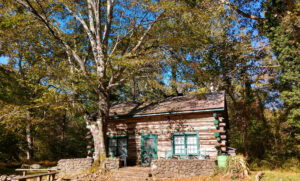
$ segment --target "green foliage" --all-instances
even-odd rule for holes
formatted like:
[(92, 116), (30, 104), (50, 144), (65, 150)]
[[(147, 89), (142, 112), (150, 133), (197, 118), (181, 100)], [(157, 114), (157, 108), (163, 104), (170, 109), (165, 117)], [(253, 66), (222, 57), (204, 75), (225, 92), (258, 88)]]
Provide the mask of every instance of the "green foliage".
[(28, 93), (28, 89), (24, 84), (24, 83), (20, 81), (20, 79), (17, 74), (17, 73), (12, 70), (8, 66), (2, 65), (0, 65), (0, 80), (1, 78), (0, 87), (1, 90), (0, 95), (0, 100), (3, 100), (4, 102), (18, 104), (16, 105), (24, 104), (28, 104), (26, 101), (26, 93)]
[[(86, 29), (74, 15), (66, 10), (67, 6), (77, 13), (82, 13), (84, 20), (88, 22), (87, 1), (30, 1), (37, 12), (49, 18), (49, 27), (26, 8), (12, 1), (1, 0), (0, 5), (0, 54), (9, 58), (8, 65), (0, 65), (0, 161), (16, 161), (25, 159), (25, 153), (29, 150), (26, 140), (26, 129), (29, 125), (32, 138), (33, 160), (57, 160), (61, 158), (86, 156), (85, 123), (84, 114), (108, 109), (110, 104), (119, 101), (157, 101), (169, 96), (175, 96), (180, 93), (189, 94), (200, 94), (210, 91), (226, 90), (226, 94), (230, 125), (229, 130), (229, 144), (247, 157), (251, 168), (276, 168), (280, 167), (297, 171), (299, 166), (300, 124), (300, 90), (299, 21), (299, 1), (268, 0), (256, 2), (252, 1), (228, 1), (236, 6), (222, 4), (213, 0), (154, 1), (121, 1), (115, 6), (110, 33), (107, 40), (101, 42), (104, 58), (99, 60)], [(136, 51), (131, 52), (140, 40), (147, 27), (160, 12), (163, 12), (160, 19), (154, 24)], [(252, 13), (257, 16), (265, 12), (265, 18), (256, 23), (240, 11)], [(238, 160), (232, 159), (232, 170), (242, 170)], [(106, 12), (99, 25), (102, 34), (107, 22)], [(56, 27), (60, 29), (59, 37), (55, 37), (48, 28)], [(70, 50), (73, 50), (84, 63), (85, 70)], [(101, 62), (105, 62), (101, 70), (106, 70), (100, 74), (98, 69)], [(103, 98), (108, 102), (107, 106), (101, 107)]]
[(297, 155), (300, 155), (300, 124), (299, 120), (300, 116), (300, 62), (299, 46), (300, 40), (299, 32), (300, 28), (299, 15), (298, 11), (300, 6), (300, 1), (284, 1), (280, 0), (274, 1), (269, 0), (265, 2), (265, 6), (266, 14), (265, 23), (262, 28), (263, 33), (269, 38), (272, 49), (280, 65), (279, 70), (280, 74), (279, 77), (279, 81), (274, 81), (275, 87), (280, 93), (280, 97), (283, 102), (284, 110), (282, 113), (285, 118), (281, 124), (289, 124), (285, 131), (289, 132), (289, 134), (285, 139), (289, 142), (294, 142), (290, 145), (292, 150), (296, 151)]

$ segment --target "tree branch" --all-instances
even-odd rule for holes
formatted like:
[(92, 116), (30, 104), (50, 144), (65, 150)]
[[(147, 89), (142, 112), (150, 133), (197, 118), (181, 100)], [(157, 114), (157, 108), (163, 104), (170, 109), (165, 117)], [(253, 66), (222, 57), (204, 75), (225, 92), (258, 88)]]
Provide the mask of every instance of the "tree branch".
[(50, 22), (38, 12), (28, 0), (24, 0), (27, 2), (25, 3), (24, 1), (20, 0), (16, 0), (17, 2), (18, 3), (26, 8), (36, 16), (46, 27), (57, 41), (60, 42), (65, 48), (68, 55), (70, 52), (79, 65), (85, 77), (92, 87), (97, 94), (99, 94), (99, 90), (97, 88), (93, 83), (91, 79), (88, 75), (86, 71), (85, 64), (74, 50), (59, 36), (60, 34), (59, 30), (56, 27), (52, 28)]
[(104, 28), (103, 43), (107, 46), (108, 39), (110, 31), (112, 19), (113, 18), (112, 13), (113, 15), (114, 0), (107, 0), (107, 20), (106, 24)]
[(140, 38), (136, 45), (131, 51), (131, 53), (134, 53), (141, 45), (144, 40), (144, 39), (149, 32), (153, 26), (158, 20), (162, 15), (163, 13), (164, 12), (160, 13), (150, 25), (146, 30), (142, 36)]
[(255, 15), (246, 13), (241, 10), (235, 5), (229, 2), (229, 0), (220, 0), (221, 4), (225, 4), (227, 5), (236, 11), (236, 12), (244, 17), (249, 18), (255, 20), (260, 23), (262, 23), (264, 19), (265, 18), (261, 18)]
[[(69, 12), (70, 13), (82, 24), (86, 32), (87, 33), (90, 40), (90, 44), (91, 43), (94, 56), (97, 57), (96, 42), (94, 35), (94, 32), (92, 27), (90, 30), (86, 23), (83, 19), (81, 14), (80, 13), (76, 14), (71, 8), (66, 5), (65, 6), (66, 8)], [(91, 22), (90, 22), (90, 26), (91, 26)], [(90, 21), (91, 21), (92, 20), (88, 20)]]

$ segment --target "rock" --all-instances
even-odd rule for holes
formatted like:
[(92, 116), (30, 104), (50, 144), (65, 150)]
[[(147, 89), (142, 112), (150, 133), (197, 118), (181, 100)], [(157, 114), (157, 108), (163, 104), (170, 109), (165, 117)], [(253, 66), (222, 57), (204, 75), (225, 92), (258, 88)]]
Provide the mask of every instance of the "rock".
[(90, 158), (77, 158), (73, 159), (63, 159), (58, 161), (57, 170), (59, 170), (60, 171), (60, 175), (75, 175), (91, 168), (92, 166), (93, 160)]
[(7, 181), (8, 176), (6, 175), (1, 175), (0, 177), (0, 181)]
[(30, 164), (30, 169), (40, 169), (41, 167), (41, 165), (37, 164), (32, 164), (31, 166)]
[(12, 178), (16, 177), (16, 175), (9, 175), (7, 178), (7, 180), (12, 180)]
[(160, 159), (162, 160), (156, 160), (152, 161), (152, 165), (151, 170), (152, 168), (152, 174), (154, 178), (162, 178), (181, 177), (188, 177), (193, 176), (206, 175), (210, 174), (210, 173), (215, 165), (215, 164), (214, 160), (164, 160)]

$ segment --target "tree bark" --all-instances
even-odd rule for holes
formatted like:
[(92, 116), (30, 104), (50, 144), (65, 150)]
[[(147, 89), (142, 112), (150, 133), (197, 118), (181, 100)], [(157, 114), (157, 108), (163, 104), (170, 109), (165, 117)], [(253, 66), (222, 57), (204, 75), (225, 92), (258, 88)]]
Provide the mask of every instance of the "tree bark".
[(131, 91), (132, 101), (136, 101), (136, 81), (134, 76), (131, 80)]
[(26, 137), (27, 145), (26, 156), (27, 154), (26, 158), (27, 160), (31, 160), (32, 158), (32, 144), (31, 129), (31, 125), (29, 122), (26, 126)]
[(107, 120), (109, 116), (109, 93), (105, 94), (99, 95), (99, 103), (98, 107), (99, 109), (96, 122), (87, 121), (87, 127), (90, 131), (92, 134), (94, 141), (94, 150), (93, 159), (96, 161), (103, 161), (106, 157), (107, 154), (106, 149), (106, 128)]
[[(178, 90), (177, 89), (177, 66), (175, 62), (172, 62), (171, 65), (171, 77), (172, 75), (171, 79), (171, 83), (172, 93), (173, 95), (178, 96), (179, 94)], [(181, 92), (179, 93), (182, 93), (182, 89)]]

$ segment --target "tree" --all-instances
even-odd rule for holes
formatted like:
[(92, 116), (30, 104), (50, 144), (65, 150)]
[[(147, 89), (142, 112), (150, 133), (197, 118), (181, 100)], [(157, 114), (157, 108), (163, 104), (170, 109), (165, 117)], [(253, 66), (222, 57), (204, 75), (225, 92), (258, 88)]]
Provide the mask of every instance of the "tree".
[(280, 97), (283, 102), (284, 110), (285, 108), (284, 114), (287, 118), (285, 122), (289, 123), (289, 127), (285, 130), (290, 134), (287, 138), (289, 142), (293, 142), (296, 151), (299, 156), (300, 150), (300, 125), (299, 121), (300, 115), (300, 66), (300, 54), (299, 50), (300, 36), (300, 29), (299, 14), (300, 2), (291, 0), (283, 1), (282, 0), (276, 1), (267, 0), (264, 6), (266, 13), (265, 21), (262, 27), (262, 31), (269, 39), (273, 50), (280, 66), (279, 69), (280, 74), (279, 81), (274, 80), (275, 85), (280, 93)]
[[(279, 75), (270, 80), (273, 84), (273, 91), (277, 91), (283, 104), (278, 109), (284, 109), (281, 116), (282, 124), (286, 123), (290, 126), (284, 131), (290, 136), (286, 137), (288, 142), (292, 142), (295, 146), (294, 151), (295, 149), (299, 156), (299, 142), (300, 138), (298, 133), (300, 129), (299, 120), (299, 104), (300, 100), (299, 93), (300, 88), (299, 85), (300, 58), (299, 47), (300, 34), (299, 13), (300, 2), (291, 0), (282, 0), (250, 1), (229, 1), (223, 0), (222, 3), (226, 4), (244, 19), (245, 22), (252, 24), (254, 28), (256, 28), (261, 35), (267, 37), (273, 52), (276, 57), (277, 65), (268, 65), (268, 67), (277, 71)], [(254, 4), (258, 8), (253, 8)], [(273, 94), (277, 96), (278, 94)]]
[[(163, 11), (159, 7), (157, 2), (139, 1), (115, 1), (111, 0), (103, 1), (96, 0), (78, 1), (44, 1), (16, 0), (18, 1), (3, 2), (3, 4), (14, 9), (16, 11), (21, 9), (25, 15), (34, 17), (44, 26), (39, 28), (46, 28), (51, 35), (59, 44), (64, 49), (69, 65), (69, 70), (71, 74), (78, 74), (84, 78), (88, 85), (97, 96), (97, 107), (98, 117), (96, 123), (91, 123), (86, 115), (86, 120), (94, 138), (95, 146), (95, 159), (106, 157), (105, 142), (105, 127), (109, 109), (111, 91), (122, 83), (129, 77), (140, 71), (145, 65), (154, 59), (149, 56), (145, 59), (146, 55), (151, 51), (154, 41), (146, 38), (154, 25), (162, 16)], [(77, 42), (76, 37), (81, 35), (77, 30), (82, 28), (84, 31), (84, 37), (81, 42)], [(69, 24), (66, 26), (60, 25), (64, 23)], [(71, 93), (75, 94), (74, 88)]]

